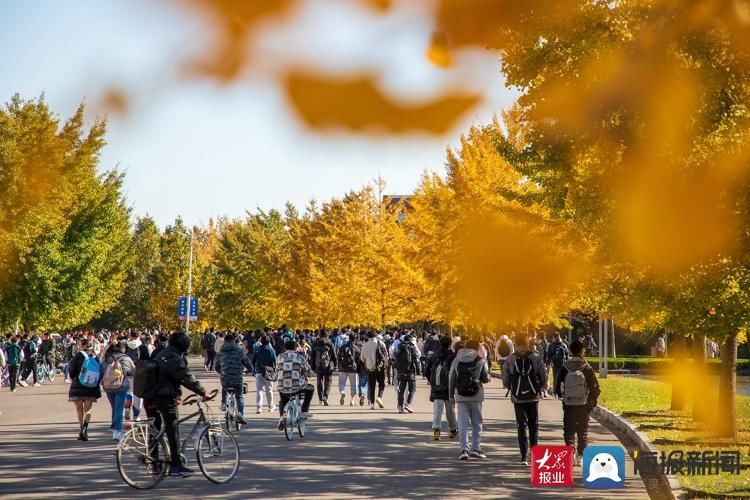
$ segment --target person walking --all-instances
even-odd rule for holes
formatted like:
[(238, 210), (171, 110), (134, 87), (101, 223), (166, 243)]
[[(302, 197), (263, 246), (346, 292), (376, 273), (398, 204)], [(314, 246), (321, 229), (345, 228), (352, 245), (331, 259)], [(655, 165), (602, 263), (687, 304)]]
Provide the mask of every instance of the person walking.
[(265, 335), (260, 338), (260, 342), (254, 350), (252, 358), (253, 372), (254, 370), (256, 385), (256, 414), (262, 413), (264, 401), (264, 395), (270, 412), (273, 412), (276, 408), (274, 402), (273, 385), (277, 377), (276, 366), (276, 362), (277, 356), (268, 336)]
[(438, 347), (432, 351), (432, 355), (426, 361), (424, 374), (431, 386), (430, 399), (433, 404), (433, 418), (432, 427), (434, 440), (441, 440), (441, 426), (443, 410), (445, 414), (451, 439), (455, 438), (457, 431), (457, 423), (454, 403), (450, 401), (449, 386), (449, 380), (450, 370), (455, 354), (451, 347), (452, 343), (450, 337), (445, 336), (438, 339)]
[(547, 388), (547, 372), (541, 356), (529, 349), (525, 334), (519, 333), (516, 337), (516, 351), (508, 357), (503, 365), (502, 376), (503, 383), (510, 393), (515, 413), (521, 462), (521, 464), (529, 465), (529, 448), (538, 444), (538, 403)]
[[(339, 371), (339, 381), (338, 383), (340, 395), (340, 405), (344, 405), (346, 399), (345, 388), (348, 380), (350, 387), (350, 406), (354, 406), (358, 388), (357, 376), (359, 360), (361, 353), (353, 338), (346, 336), (350, 339), (341, 344), (337, 351), (337, 364)], [(339, 338), (343, 337), (340, 334)]]
[(41, 385), (38, 380), (37, 367), (37, 360), (36, 356), (38, 349), (39, 336), (34, 336), (33, 338), (27, 339), (22, 348), (23, 354), (23, 369), (20, 378), (19, 384), (25, 387), (29, 387), (27, 380), (30, 374), (32, 374), (33, 384), (36, 388)]
[[(396, 374), (398, 381), (398, 413), (413, 413), (412, 404), (416, 389), (416, 377), (420, 372), (420, 364), (419, 362), (420, 354), (411, 336), (412, 335), (405, 335), (396, 349), (394, 358), (395, 362)], [(408, 388), (408, 396), (405, 394)]]
[(544, 360), (545, 364), (548, 369), (551, 367), (553, 376), (553, 384), (556, 383), (558, 375), (561, 369), (569, 356), (569, 350), (567, 345), (563, 340), (559, 332), (555, 332), (553, 342), (550, 343), (547, 350), (546, 357)]
[(560, 371), (555, 383), (555, 394), (562, 400), (563, 412), (563, 435), (566, 445), (575, 446), (577, 441), (575, 464), (579, 464), (584, 450), (588, 443), (589, 414), (597, 405), (597, 401), (601, 391), (594, 371), (584, 358), (584, 343), (575, 340), (570, 347), (572, 357), (568, 359)]
[(215, 349), (217, 337), (212, 329), (206, 330), (201, 341), (201, 346), (205, 353), (204, 360), (204, 369), (207, 371), (213, 371), (215, 358), (217, 353)]
[(252, 365), (250, 360), (245, 354), (243, 348), (235, 342), (235, 336), (229, 332), (225, 337), (221, 350), (217, 355), (214, 361), (215, 370), (220, 374), (220, 380), (222, 388), (221, 411), (224, 411), (227, 398), (228, 389), (234, 390), (237, 403), (238, 421), (243, 425), (247, 423), (244, 417), (243, 375), (246, 367), (251, 369)]
[[(486, 360), (478, 355), (479, 342), (473, 339), (468, 341), (465, 346), (457, 352), (450, 367), (448, 392), (451, 401), (456, 401), (458, 417), (458, 430), (460, 451), (459, 460), (467, 460), (471, 457), (483, 459), (487, 457), (481, 450), (481, 434), (483, 425), (482, 404), (484, 400), (484, 384), (490, 381), (489, 367)], [(468, 428), (470, 424), (472, 429), (472, 437), (471, 448), (469, 448), (468, 437)]]
[(6, 348), (9, 382), (11, 392), (16, 392), (21, 361), (21, 356), (22, 350), (18, 342), (18, 337), (12, 336), (10, 342)]
[(332, 375), (337, 362), (333, 346), (325, 330), (321, 330), (317, 339), (312, 346), (312, 368), (315, 372), (317, 376), (317, 387), (319, 400), (321, 405), (328, 406), (328, 398)]
[(114, 337), (105, 353), (102, 368), (102, 387), (107, 395), (112, 411), (110, 427), (113, 433), (113, 440), (120, 440), (123, 435), (123, 423), (125, 402), (131, 386), (131, 378), (135, 373), (135, 365), (126, 353), (127, 343), (126, 339), (119, 340)]
[(78, 439), (82, 441), (88, 441), (88, 428), (91, 418), (92, 405), (101, 397), (100, 379), (101, 375), (101, 368), (87, 337), (81, 337), (78, 341), (78, 351), (71, 362), (69, 372), (71, 379), (69, 391), (69, 401), (74, 404), (80, 429)]
[[(368, 399), (371, 410), (375, 410), (375, 403), (382, 409), (384, 406), (382, 399), (385, 388), (385, 383), (386, 371), (389, 367), (389, 357), (388, 350), (385, 343), (377, 336), (375, 332), (371, 331), (367, 333), (368, 340), (363, 346), (361, 352), (361, 358), (367, 373), (367, 381)], [(376, 383), (378, 388), (377, 398), (375, 395)]]

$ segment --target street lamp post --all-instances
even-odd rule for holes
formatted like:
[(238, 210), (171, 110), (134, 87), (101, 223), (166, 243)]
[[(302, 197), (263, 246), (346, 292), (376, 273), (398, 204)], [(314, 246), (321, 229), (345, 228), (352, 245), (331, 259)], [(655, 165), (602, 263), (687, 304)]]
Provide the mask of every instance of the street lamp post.
[(191, 307), (192, 279), (193, 246), (194, 235), (194, 231), (192, 228), (189, 236), (190, 240), (189, 263), (188, 285), (187, 298), (187, 307), (186, 316), (185, 331), (186, 335), (190, 335), (189, 334)]

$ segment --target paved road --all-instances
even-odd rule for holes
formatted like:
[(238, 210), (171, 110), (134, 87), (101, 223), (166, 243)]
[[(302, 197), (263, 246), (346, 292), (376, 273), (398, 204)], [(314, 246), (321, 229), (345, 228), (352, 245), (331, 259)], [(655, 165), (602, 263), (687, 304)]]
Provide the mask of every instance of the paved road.
[[(134, 490), (123, 483), (116, 470), (109, 421), (110, 407), (105, 397), (96, 404), (88, 443), (75, 440), (78, 432), (73, 405), (67, 402), (67, 386), (59, 376), (54, 383), (10, 393), (4, 387), (0, 396), (0, 498), (146, 498), (154, 496), (200, 498), (299, 498), (313, 496), (335, 498), (463, 497), (476, 494), (486, 498), (599, 498), (578, 484), (574, 488), (542, 490), (531, 488), (529, 468), (519, 464), (513, 409), (496, 379), (487, 390), (483, 444), (488, 460), (459, 462), (457, 442), (448, 440), (433, 442), (431, 431), (431, 407), (426, 384), (420, 380), (415, 401), (416, 412), (412, 415), (398, 415), (395, 410), (395, 394), (390, 386), (386, 391), (386, 409), (371, 411), (366, 408), (344, 406), (312, 407), (315, 417), (308, 424), (308, 437), (288, 443), (276, 429), (277, 415), (252, 413), (250, 425), (242, 430), (239, 440), (242, 456), (241, 469), (232, 484), (218, 486), (210, 483), (199, 474), (188, 479), (167, 478), (154, 490), (145, 493)], [(562, 444), (560, 403), (547, 399), (541, 403), (541, 444)], [(606, 498), (649, 498), (641, 479), (627, 477), (625, 490), (607, 491)], [(591, 430), (592, 443), (619, 444), (615, 437), (594, 421)], [(218, 387), (217, 375), (203, 372), (197, 374), (209, 388)], [(246, 396), (254, 404), (255, 393)], [(580, 468), (575, 479), (580, 484)], [(632, 473), (632, 463), (628, 463), (627, 470)]]

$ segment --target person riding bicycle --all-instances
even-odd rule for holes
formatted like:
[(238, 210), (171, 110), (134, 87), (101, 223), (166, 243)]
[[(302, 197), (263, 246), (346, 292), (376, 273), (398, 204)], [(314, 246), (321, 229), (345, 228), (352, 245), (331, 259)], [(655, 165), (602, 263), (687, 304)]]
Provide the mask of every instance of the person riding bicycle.
[(205, 389), (189, 370), (185, 359), (190, 343), (189, 337), (180, 331), (170, 336), (168, 346), (155, 354), (154, 359), (157, 363), (158, 369), (157, 386), (153, 400), (148, 401), (147, 411), (149, 415), (154, 417), (155, 428), (160, 429), (163, 421), (165, 426), (171, 455), (171, 462), (169, 475), (186, 477), (194, 472), (182, 464), (180, 459), (179, 436), (179, 422), (178, 402), (181, 398), (181, 385), (200, 395), (204, 401), (208, 399)]
[(235, 336), (230, 333), (225, 336), (225, 341), (220, 351), (216, 356), (214, 360), (214, 366), (216, 371), (220, 373), (220, 377), (222, 388), (222, 397), (221, 404), (222, 412), (224, 410), (227, 398), (227, 390), (233, 388), (237, 402), (238, 420), (243, 426), (247, 423), (244, 417), (244, 400), (242, 388), (243, 384), (243, 375), (245, 368), (253, 367), (250, 360), (245, 354), (243, 348), (235, 342)]
[(314, 416), (308, 412), (314, 393), (314, 387), (308, 383), (308, 377), (313, 373), (304, 353), (297, 351), (297, 342), (290, 340), (285, 343), (285, 351), (277, 357), (278, 388), (280, 395), (279, 413), (280, 412), (279, 430), (284, 430), (283, 418), (285, 405), (298, 393), (304, 393), (300, 418), (310, 418)]
[(55, 370), (55, 342), (48, 332), (43, 335), (43, 339), (39, 348), (39, 355), (43, 358), (43, 362), (49, 366), (51, 370)]

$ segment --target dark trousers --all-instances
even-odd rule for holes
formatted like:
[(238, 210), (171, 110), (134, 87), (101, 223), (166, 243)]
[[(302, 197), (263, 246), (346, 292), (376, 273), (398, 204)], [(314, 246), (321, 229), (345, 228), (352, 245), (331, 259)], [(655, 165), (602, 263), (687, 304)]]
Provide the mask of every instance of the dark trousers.
[(367, 381), (368, 399), (370, 404), (374, 404), (375, 400), (375, 388), (377, 382), (378, 388), (378, 397), (382, 398), (384, 392), (385, 386), (385, 370), (380, 370), (372, 371), (368, 371), (367, 376)]
[(408, 387), (408, 395), (406, 399), (406, 404), (411, 406), (416, 388), (416, 383), (415, 376), (411, 374), (407, 375), (399, 375), (398, 380), (398, 407), (401, 408), (404, 406), (404, 400), (405, 392)]
[(577, 454), (581, 456), (588, 442), (589, 412), (588, 405), (572, 406), (568, 406), (563, 403), (563, 428), (565, 445), (572, 446), (576, 445), (576, 436), (577, 438)]
[(170, 449), (170, 461), (172, 465), (176, 466), (180, 465), (179, 432), (179, 417), (178, 406), (175, 400), (161, 400), (154, 402), (150, 402), (146, 408), (148, 416), (154, 418), (154, 425), (159, 431), (164, 424), (165, 430)]
[[(308, 383), (301, 391), (303, 394), (302, 409), (301, 407), (302, 412), (308, 412), (314, 393), (314, 387)], [(291, 400), (295, 393), (285, 393), (279, 392), (280, 398), (279, 408), (280, 416), (283, 416), (285, 407), (287, 403)]]
[(19, 369), (19, 365), (9, 365), (8, 367), (9, 377), (10, 389), (15, 391), (17, 385)]
[[(518, 438), (520, 452), (523, 459), (529, 459), (529, 448), (538, 444), (538, 401), (524, 403), (515, 403), (514, 407), (516, 419)], [(527, 435), (527, 427), (528, 429), (528, 438)]]
[(204, 363), (207, 368), (212, 371), (214, 366), (214, 362), (216, 354), (216, 351), (213, 349), (209, 349), (206, 354), (205, 361)]
[(26, 360), (24, 369), (20, 379), (24, 380), (28, 378), (30, 371), (33, 375), (33, 381), (35, 384), (38, 382), (37, 369), (37, 363), (35, 358), (30, 358)]
[(321, 401), (327, 401), (330, 389), (332, 375), (329, 373), (324, 373), (322, 374), (317, 374), (317, 387), (319, 399)]

